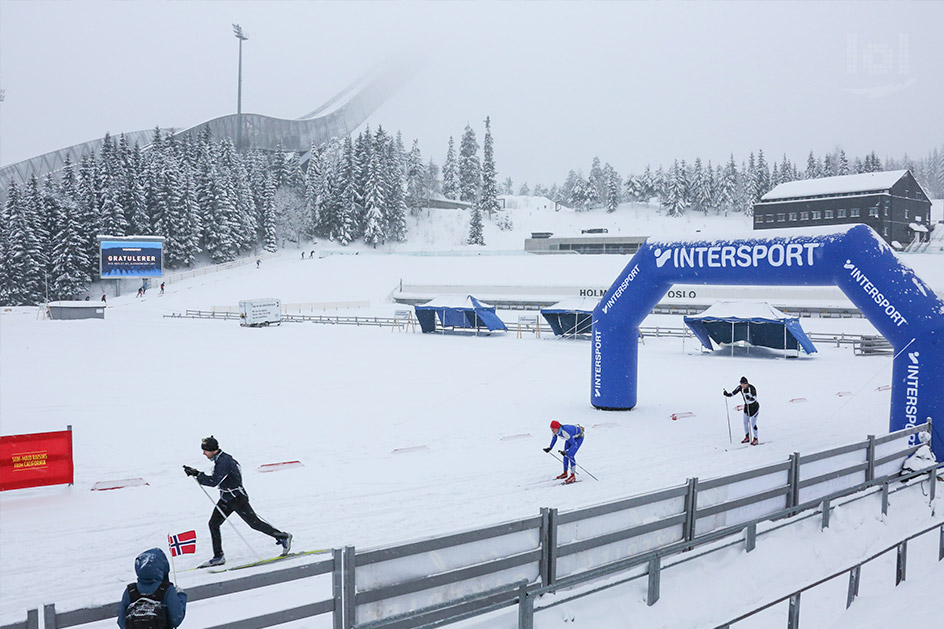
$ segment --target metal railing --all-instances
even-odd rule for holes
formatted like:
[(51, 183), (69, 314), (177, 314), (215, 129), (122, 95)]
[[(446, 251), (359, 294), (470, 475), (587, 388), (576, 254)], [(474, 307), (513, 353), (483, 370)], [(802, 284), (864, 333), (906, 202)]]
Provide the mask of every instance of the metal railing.
[[(300, 619), (331, 613), (333, 618), (333, 629), (342, 629), (341, 585), (342, 581), (342, 550), (333, 550), (332, 559), (240, 578), (197, 586), (187, 589), (188, 603), (327, 574), (332, 574), (332, 593), (324, 599), (288, 609), (227, 623), (208, 629), (261, 629)], [(54, 603), (43, 606), (44, 629), (61, 629), (116, 618), (120, 602), (57, 613)], [(3, 625), (0, 629), (39, 629), (39, 610), (28, 610), (27, 621)]]
[[(517, 604), (523, 628), (535, 612), (534, 597), (621, 573), (633, 573), (593, 591), (648, 576), (650, 605), (659, 600), (659, 575), (667, 558), (688, 553), (673, 566), (700, 555), (692, 550), (705, 547), (705, 553), (743, 542), (723, 540), (744, 535), (749, 552), (756, 542), (758, 522), (791, 518), (803, 512), (821, 509), (828, 526), (828, 512), (836, 501), (874, 487), (881, 487), (883, 512), (887, 511), (891, 483), (898, 484), (902, 462), (920, 447), (911, 443), (917, 431), (932, 430), (929, 423), (810, 455), (793, 454), (786, 461), (714, 479), (689, 479), (685, 484), (597, 506), (563, 512), (546, 507), (536, 516), (475, 530), (360, 552), (351, 546), (335, 551), (333, 560), (192, 588), (189, 600), (197, 600), (331, 572), (334, 586), (331, 599), (227, 625), (241, 629), (257, 629), (316, 614), (334, 612), (335, 629), (397, 629), (438, 626)], [(115, 616), (116, 604), (58, 614), (52, 604), (43, 609), (47, 627), (69, 627)], [(30, 610), (26, 622), (6, 625), (1, 629), (38, 628), (38, 610)]]

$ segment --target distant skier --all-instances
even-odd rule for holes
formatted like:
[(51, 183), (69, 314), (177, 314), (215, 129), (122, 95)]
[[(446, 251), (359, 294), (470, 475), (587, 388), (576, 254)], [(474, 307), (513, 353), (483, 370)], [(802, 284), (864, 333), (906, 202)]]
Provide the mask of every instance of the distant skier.
[(118, 626), (122, 629), (133, 629), (137, 627), (177, 627), (182, 624), (186, 612), (187, 594), (169, 581), (169, 565), (167, 557), (160, 548), (153, 548), (138, 554), (134, 564), (137, 580), (127, 586), (122, 596), (117, 619)]
[(139, 287), (136, 297), (142, 297), (143, 293), (143, 287)]
[(260, 268), (261, 263), (261, 259), (257, 259), (256, 263), (257, 267), (257, 269)]
[(160, 285), (160, 291), (159, 295), (163, 295), (164, 294), (165, 284), (163, 281)]
[[(744, 438), (741, 443), (749, 443), (752, 445), (758, 445), (758, 429), (757, 424), (760, 406), (757, 400), (757, 392), (755, 387), (749, 383), (746, 377), (742, 376), (734, 392), (728, 392), (725, 388), (722, 394), (727, 397), (731, 397), (737, 394), (739, 389), (744, 401), (743, 410), (743, 425), (746, 433)], [(753, 429), (753, 439), (751, 439), (751, 432)]]
[(104, 292), (101, 298), (101, 302), (106, 303), (107, 303), (107, 300), (106, 295)]
[(225, 560), (222, 548), (220, 527), (229, 515), (235, 512), (253, 529), (276, 538), (276, 543), (283, 547), (282, 555), (287, 555), (291, 547), (292, 535), (275, 528), (263, 520), (255, 513), (250, 504), (248, 494), (242, 484), (241, 469), (237, 461), (230, 455), (220, 449), (217, 439), (212, 436), (202, 439), (201, 447), (206, 458), (214, 462), (214, 469), (212, 475), (207, 475), (194, 468), (184, 465), (184, 471), (189, 476), (195, 477), (199, 484), (219, 488), (220, 498), (209, 521), (214, 556), (199, 567), (207, 567), (225, 564)]
[[(565, 484), (576, 483), (576, 467), (575, 454), (582, 444), (584, 439), (584, 428), (579, 425), (563, 425), (555, 419), (550, 424), (553, 435), (550, 445), (543, 450), (546, 452), (550, 452), (559, 437), (565, 440), (564, 449), (559, 451), (563, 457), (563, 473), (555, 478), (559, 479), (565, 479)], [(570, 473), (568, 477), (568, 468), (570, 468)]]

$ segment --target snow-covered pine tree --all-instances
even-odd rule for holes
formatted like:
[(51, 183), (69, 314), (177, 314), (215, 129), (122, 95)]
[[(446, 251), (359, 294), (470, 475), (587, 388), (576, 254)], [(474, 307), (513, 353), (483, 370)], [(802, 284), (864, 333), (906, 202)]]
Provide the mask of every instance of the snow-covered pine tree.
[[(8, 189), (7, 199), (4, 209), (4, 223), (7, 235), (4, 265), (8, 282), (7, 297), (8, 306), (32, 305), (42, 302), (45, 296), (44, 259), (41, 249), (41, 241), (36, 231), (37, 218), (32, 210), (28, 183), (24, 194), (13, 181)], [(35, 177), (30, 182), (35, 185)]]
[(504, 195), (514, 195), (514, 185), (513, 181), (511, 177), (507, 177), (502, 183), (500, 187), (500, 193)]
[(840, 149), (837, 162), (837, 175), (843, 176), (850, 174), (850, 170), (848, 160), (844, 151), (845, 150)]
[(823, 159), (823, 177), (831, 177), (836, 175), (836, 167), (833, 156), (827, 152)]
[(770, 176), (770, 171), (764, 156), (763, 150), (759, 148), (756, 167), (756, 188), (755, 192), (756, 196), (754, 200), (755, 204), (765, 194), (771, 189)]
[(808, 156), (805, 174), (805, 179), (815, 179), (821, 177), (822, 175), (819, 169), (817, 160), (814, 155), (813, 151), (811, 150)]
[(377, 244), (382, 243), (385, 237), (385, 228), (384, 209), (388, 203), (382, 163), (383, 154), (378, 150), (371, 154), (367, 167), (363, 202), (365, 207), (364, 243), (376, 248)]
[(603, 171), (599, 157), (595, 156), (593, 159), (587, 180), (588, 186), (588, 208), (598, 207), (602, 204), (606, 197), (606, 193), (607, 183)]
[(467, 243), (471, 245), (485, 245), (484, 234), (484, 229), (481, 211), (477, 204), (472, 209), (470, 218), (469, 235)]
[(442, 194), (448, 199), (458, 199), (460, 194), (459, 169), (454, 146), (454, 141), (451, 135), (448, 142), (448, 148), (442, 171)]
[(519, 197), (520, 196), (529, 196), (531, 195), (531, 191), (529, 187), (527, 182), (524, 182), (520, 188), (518, 192)]
[(385, 226), (384, 224), (385, 239), (401, 242), (405, 240), (407, 235), (406, 218), (407, 208), (404, 186), (402, 138), (398, 134), (397, 138), (387, 145), (385, 159), (381, 159), (381, 173), (385, 188), (387, 201), (384, 210)]
[(620, 177), (613, 167), (607, 162), (602, 170), (604, 180), (606, 184), (604, 205), (608, 213), (615, 212), (621, 201), (621, 192), (622, 182)]
[(459, 192), (459, 198), (463, 201), (474, 203), (478, 200), (481, 187), (482, 168), (478, 155), (479, 146), (477, 142), (475, 133), (471, 126), (467, 125), (463, 134), (460, 145), (458, 164)]
[(54, 187), (50, 178), (44, 188), (44, 194), (48, 210), (53, 219), (54, 230), (51, 236), (49, 281), (50, 300), (75, 299), (80, 293), (86, 290), (91, 282), (90, 268), (91, 264), (86, 255), (85, 248), (85, 238), (78, 221), (75, 200)]
[(423, 160), (418, 140), (414, 139), (411, 149), (407, 157), (406, 166), (406, 202), (411, 214), (417, 217), (421, 208), (425, 207), (428, 198), (427, 189), (427, 168)]
[(498, 199), (497, 173), (494, 155), (493, 139), (490, 128), (490, 116), (485, 118), (485, 135), (483, 143), (483, 154), (480, 197), (480, 208), (491, 218), (501, 209)]

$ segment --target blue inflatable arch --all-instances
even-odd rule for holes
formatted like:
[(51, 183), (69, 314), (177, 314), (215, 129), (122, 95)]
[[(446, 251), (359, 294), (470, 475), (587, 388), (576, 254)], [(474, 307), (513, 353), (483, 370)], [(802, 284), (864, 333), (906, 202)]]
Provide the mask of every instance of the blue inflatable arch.
[[(857, 225), (837, 231), (808, 232), (802, 236), (769, 237), (711, 241), (688, 240), (647, 242), (638, 250), (593, 311), (590, 403), (598, 409), (629, 410), (637, 404), (638, 327), (645, 317), (675, 283), (694, 284), (812, 286), (837, 285), (894, 347), (889, 431), (924, 423), (928, 417), (940, 421), (944, 414), (944, 303), (913, 271), (898, 260), (889, 247), (868, 225)], [(931, 447), (939, 460), (944, 460), (944, 432), (936, 428)]]

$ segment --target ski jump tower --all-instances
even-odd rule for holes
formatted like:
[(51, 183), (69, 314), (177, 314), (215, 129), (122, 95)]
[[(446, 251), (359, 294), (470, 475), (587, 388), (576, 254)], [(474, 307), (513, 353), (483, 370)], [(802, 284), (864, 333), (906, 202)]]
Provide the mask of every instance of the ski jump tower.
[[(894, 347), (889, 431), (893, 431), (923, 423), (929, 418), (939, 422), (944, 419), (944, 303), (911, 269), (900, 262), (887, 244), (867, 225), (858, 225), (837, 230), (804, 230), (804, 235), (711, 241), (695, 240), (649, 241), (642, 245), (608, 290), (593, 313), (590, 402), (596, 409), (629, 410), (637, 405), (638, 326), (674, 283), (735, 285), (838, 286)], [(944, 460), (944, 432), (935, 428), (931, 447), (939, 460)]]

